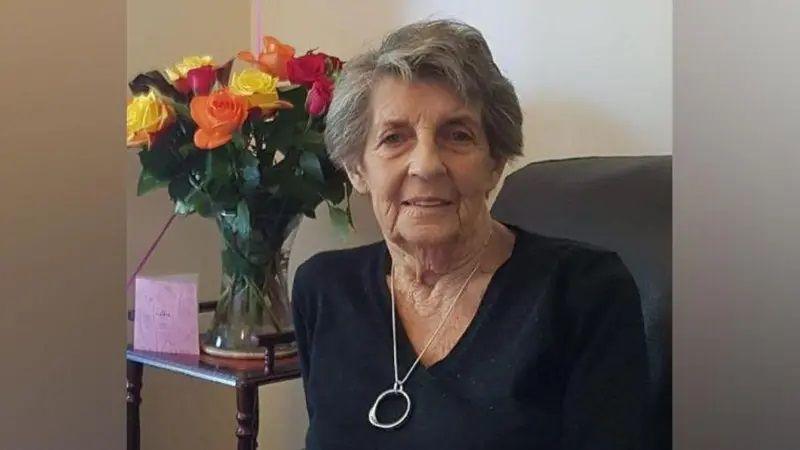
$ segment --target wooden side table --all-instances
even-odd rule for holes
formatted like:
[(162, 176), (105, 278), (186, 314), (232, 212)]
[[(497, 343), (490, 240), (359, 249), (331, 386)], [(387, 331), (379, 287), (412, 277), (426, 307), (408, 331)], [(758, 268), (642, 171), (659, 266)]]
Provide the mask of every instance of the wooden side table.
[(129, 345), (126, 352), (127, 372), (126, 396), (127, 406), (127, 450), (140, 450), (140, 410), (143, 367), (148, 366), (235, 388), (237, 409), (236, 425), (237, 450), (255, 450), (257, 446), (258, 424), (258, 386), (298, 378), (300, 374), (298, 356), (282, 359), (276, 359), (270, 368), (265, 360), (235, 360), (219, 358), (204, 354), (197, 356), (160, 353), (133, 350)]
[[(264, 360), (240, 360), (215, 357), (202, 353), (198, 356), (152, 352), (135, 350), (129, 344), (126, 353), (126, 370), (127, 374), (126, 391), (127, 415), (127, 450), (140, 450), (140, 411), (143, 371), (144, 365), (235, 388), (237, 409), (236, 424), (237, 450), (256, 450), (258, 430), (258, 386), (299, 378), (300, 369), (298, 356), (286, 358), (275, 358), (275, 345), (295, 342), (294, 331), (288, 331), (278, 335), (264, 336), (259, 337), (259, 344), (266, 349)], [(199, 314), (215, 310), (216, 301), (199, 302)], [(126, 315), (129, 321), (135, 320), (135, 310), (129, 310)]]

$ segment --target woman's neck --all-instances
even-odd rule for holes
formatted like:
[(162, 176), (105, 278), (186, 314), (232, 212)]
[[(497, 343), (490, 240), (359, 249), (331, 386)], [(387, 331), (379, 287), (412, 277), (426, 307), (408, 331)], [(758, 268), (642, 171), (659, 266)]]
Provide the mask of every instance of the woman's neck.
[(399, 243), (387, 241), (387, 246), (391, 255), (393, 269), (396, 279), (403, 280), (416, 285), (432, 288), (441, 281), (454, 280), (460, 279), (468, 275), (481, 258), (490, 239), (494, 227), (498, 226), (491, 217), (487, 217), (469, 230), (464, 230), (464, 234), (457, 240), (434, 245), (414, 245), (410, 243)]

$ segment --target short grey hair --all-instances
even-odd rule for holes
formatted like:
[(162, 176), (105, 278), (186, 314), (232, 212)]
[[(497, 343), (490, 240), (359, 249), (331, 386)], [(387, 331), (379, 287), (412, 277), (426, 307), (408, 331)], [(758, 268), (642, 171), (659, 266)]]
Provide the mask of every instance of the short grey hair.
[(493, 158), (510, 160), (522, 154), (522, 113), (513, 85), (501, 73), (482, 34), (475, 28), (462, 22), (451, 20), (428, 20), (407, 25), (389, 34), (378, 49), (367, 52), (346, 62), (337, 80), (332, 102), (326, 117), (325, 142), (332, 162), (341, 168), (352, 167), (362, 157), (371, 120), (369, 108), (370, 94), (376, 82), (386, 75), (397, 77), (405, 81), (433, 81), (442, 82), (454, 89), (465, 103), (480, 105), (483, 126)]

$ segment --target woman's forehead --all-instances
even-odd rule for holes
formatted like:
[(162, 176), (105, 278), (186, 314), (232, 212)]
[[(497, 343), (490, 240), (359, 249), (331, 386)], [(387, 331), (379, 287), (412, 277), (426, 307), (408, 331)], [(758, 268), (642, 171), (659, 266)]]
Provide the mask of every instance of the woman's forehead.
[(465, 103), (453, 88), (441, 82), (431, 81), (417, 81), (409, 82), (392, 77), (385, 77), (375, 85), (371, 97), (372, 125), (402, 124), (415, 123), (420, 120), (429, 121), (434, 121), (438, 123), (460, 121), (480, 125), (480, 115), (479, 108), (472, 104)]

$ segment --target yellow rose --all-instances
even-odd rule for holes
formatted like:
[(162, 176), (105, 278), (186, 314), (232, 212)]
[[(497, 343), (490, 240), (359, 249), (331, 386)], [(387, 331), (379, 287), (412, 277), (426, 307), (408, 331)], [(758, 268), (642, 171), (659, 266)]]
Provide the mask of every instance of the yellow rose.
[(205, 66), (213, 65), (213, 58), (210, 56), (190, 56), (188, 57), (184, 57), (182, 61), (178, 63), (172, 68), (165, 69), (168, 78), (172, 82), (186, 77), (188, 72), (193, 69)]
[(150, 135), (159, 131), (172, 122), (175, 116), (173, 108), (156, 95), (152, 90), (147, 94), (136, 96), (129, 100), (126, 111), (126, 127), (127, 135), (126, 142), (129, 147), (139, 146), (150, 141)]
[(257, 69), (251, 68), (247, 68), (238, 73), (233, 74), (229, 86), (231, 93), (246, 98), (250, 107), (255, 107), (263, 109), (272, 109), (279, 106), (279, 99), (277, 91), (277, 85), (278, 79)]

